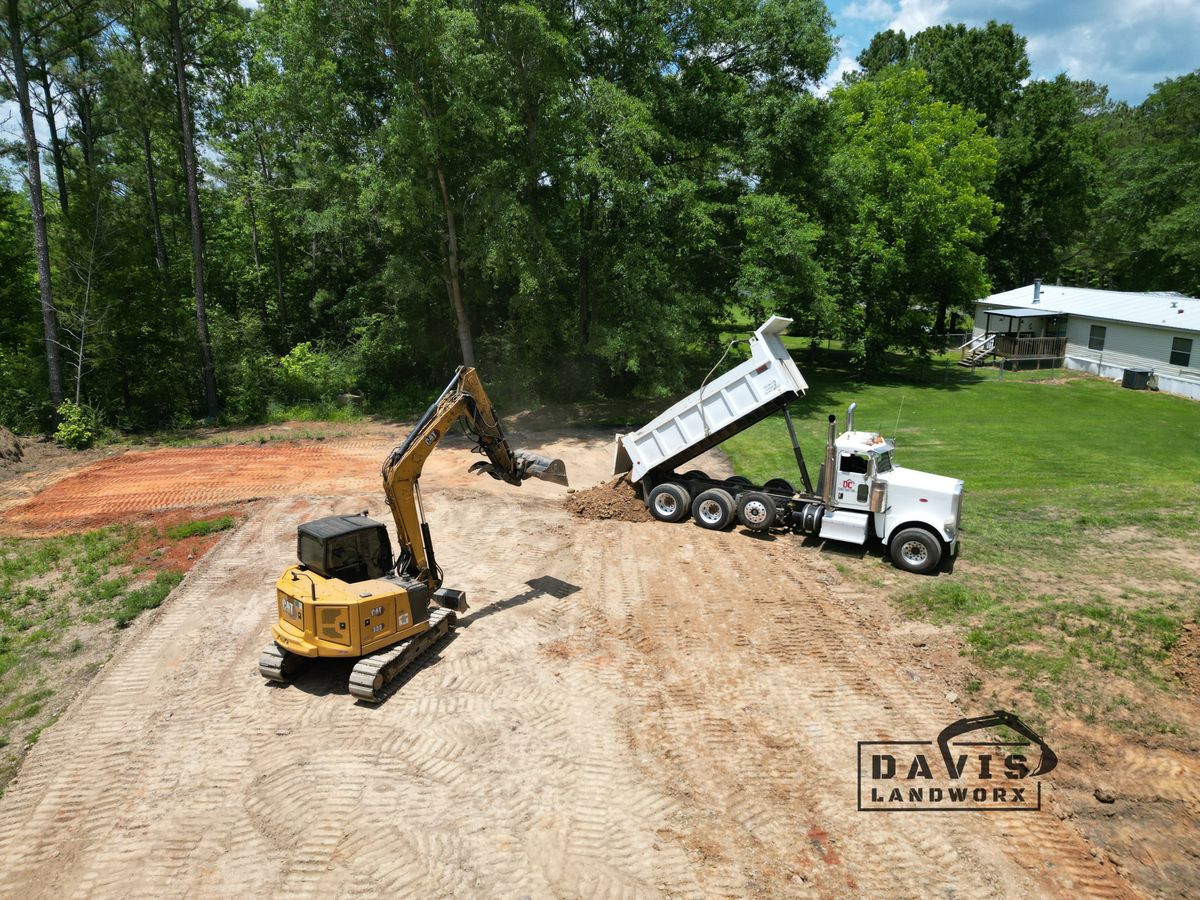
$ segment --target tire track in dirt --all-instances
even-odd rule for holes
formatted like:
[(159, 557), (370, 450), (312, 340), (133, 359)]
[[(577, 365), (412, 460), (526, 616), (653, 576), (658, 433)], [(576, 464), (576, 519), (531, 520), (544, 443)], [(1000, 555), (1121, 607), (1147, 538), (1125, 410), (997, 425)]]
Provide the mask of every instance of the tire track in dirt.
[(255, 499), (371, 490), (379, 485), (379, 463), (389, 448), (381, 441), (359, 440), (330, 443), (284, 443), (261, 446), (228, 446), (130, 452), (102, 461), (62, 478), (35, 496), (6, 509), (3, 528), (5, 534), (43, 534), (67, 528), (93, 527), (169, 509), (209, 507)]
[[(593, 574), (621, 573), (603, 592), (622, 591), (635, 580), (630, 571), (657, 568), (662, 576), (644, 602), (602, 624), (612, 643), (594, 652), (616, 656), (614, 667), (633, 672), (657, 724), (643, 741), (643, 754), (667, 755), (670, 770), (691, 804), (712, 804), (694, 820), (709, 821), (683, 838), (712, 860), (705, 887), (708, 892), (736, 894), (769, 879), (782, 894), (788, 881), (838, 893), (857, 888), (871, 895), (921, 894), (940, 885), (960, 896), (1016, 895), (1029, 887), (995, 874), (1014, 867), (989, 847), (1001, 841), (993, 829), (955, 817), (922, 816), (920, 829), (905, 830), (902, 839), (868, 814), (854, 814), (854, 741), (861, 737), (910, 737), (934, 733), (958, 715), (932, 688), (904, 678), (905, 663), (868, 648), (863, 639), (871, 628), (821, 598), (827, 593), (812, 578), (820, 568), (789, 552), (770, 552), (771, 544), (755, 541), (764, 552), (729, 553), (715, 545), (706, 553), (706, 541), (738, 541), (736, 535), (691, 535), (695, 551), (673, 555), (662, 544), (682, 544), (661, 525), (625, 526), (625, 552)], [(1043, 885), (1064, 890), (1082, 887), (1099, 896), (1126, 894), (1124, 882), (1087, 855), (1087, 845), (1069, 828), (1045, 813), (1004, 829), (1027, 859), (1051, 857), (1059, 870)], [(750, 653), (739, 670), (712, 672), (722, 642), (734, 653)], [(722, 834), (735, 834), (739, 872), (721, 850)], [(811, 849), (795, 850), (800, 835), (808, 836)], [(883, 725), (881, 735), (862, 734), (876, 722)], [(832, 869), (838, 865), (847, 875), (840, 883)]]
[(248, 896), (686, 897), (819, 894), (1005, 896), (1070, 892), (1119, 893), (1121, 882), (1090, 859), (1072, 830), (1051, 816), (875, 816), (854, 812), (854, 741), (864, 737), (925, 737), (958, 715), (901, 652), (876, 638), (870, 618), (828, 590), (829, 568), (794, 540), (768, 542), (681, 526), (571, 521), (553, 491), (440, 478), (471, 458), (449, 449), (428, 472), (425, 501), (448, 586), (465, 588), (473, 608), (458, 631), (401, 681), (378, 708), (353, 703), (347, 692), (348, 663), (312, 663), (289, 688), (264, 685), (254, 665), (274, 613), (272, 582), (293, 555), (296, 522), (337, 511), (383, 508), (375, 495), (266, 501), (198, 565), (160, 610), (140, 619), (107, 667), (33, 750), (0, 804), (0, 896)]

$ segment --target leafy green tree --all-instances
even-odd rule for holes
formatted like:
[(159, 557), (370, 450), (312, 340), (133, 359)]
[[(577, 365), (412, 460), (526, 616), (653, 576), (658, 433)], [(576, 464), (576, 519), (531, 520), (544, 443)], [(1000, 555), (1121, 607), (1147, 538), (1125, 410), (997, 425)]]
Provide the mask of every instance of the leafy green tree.
[(888, 30), (877, 33), (857, 59), (866, 77), (873, 77), (891, 65), (910, 64), (924, 69), (935, 98), (981, 112), (990, 131), (998, 134), (1030, 71), (1025, 38), (1014, 30), (1012, 26), (991, 20), (984, 27), (969, 27), (961, 23), (933, 26), (908, 37), (901, 31)]
[(0, 270), (4, 275), (0, 280), (0, 423), (14, 430), (27, 431), (37, 428), (46, 397), (44, 359), (40, 352), (39, 305), (37, 273), (33, 250), (28, 203), (20, 193), (8, 187), (6, 169), (0, 165)]
[(879, 367), (889, 346), (926, 351), (930, 332), (949, 307), (987, 293), (988, 282), (981, 245), (997, 224), (994, 204), (987, 192), (996, 171), (997, 143), (982, 128), (979, 115), (935, 99), (921, 69), (902, 67), (884, 71), (879, 76), (835, 89), (831, 97), (840, 140), (830, 166), (839, 200), (831, 263), (840, 297), (843, 328), (866, 367)]
[(1000, 24), (993, 20), (980, 29), (959, 24), (934, 26), (912, 36), (911, 61), (926, 71), (935, 97), (982, 113), (986, 124), (993, 134), (1000, 132), (1023, 83), (1030, 75), (1025, 39), (1008, 24)]
[(994, 195), (1004, 209), (1000, 226), (988, 245), (993, 277), (1000, 290), (1030, 283), (1036, 277), (1058, 277), (1069, 250), (1088, 226), (1092, 209), (1097, 201), (1100, 172), (1099, 150), (1094, 132), (1085, 127), (1080, 88), (1062, 74), (1052, 81), (1036, 81), (1026, 85), (1013, 106), (999, 141), (1000, 156)]
[(0, 166), (0, 271), (5, 275), (0, 281), (0, 345), (9, 348), (19, 347), (26, 343), (34, 331), (32, 326), (37, 314), (37, 283), (28, 224), (28, 203), (22, 195), (8, 186), (6, 169)]
[(1107, 256), (1112, 260), (1114, 282), (1122, 288), (1138, 290), (1174, 290), (1200, 297), (1200, 70), (1158, 84), (1149, 97), (1135, 110), (1114, 112), (1116, 134), (1110, 158), (1110, 178), (1099, 216), (1110, 228)]

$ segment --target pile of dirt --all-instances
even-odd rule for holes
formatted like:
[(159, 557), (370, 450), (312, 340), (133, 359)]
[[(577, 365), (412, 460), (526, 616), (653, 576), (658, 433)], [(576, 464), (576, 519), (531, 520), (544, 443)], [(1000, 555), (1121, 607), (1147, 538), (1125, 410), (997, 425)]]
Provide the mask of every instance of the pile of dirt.
[(627, 473), (623, 473), (590, 489), (569, 493), (564, 502), (565, 508), (575, 516), (592, 519), (613, 519), (630, 522), (650, 521), (651, 517), (641, 498), (639, 490), (631, 483)]
[(9, 430), (0, 425), (0, 462), (19, 462), (22, 458), (22, 451), (17, 439)]

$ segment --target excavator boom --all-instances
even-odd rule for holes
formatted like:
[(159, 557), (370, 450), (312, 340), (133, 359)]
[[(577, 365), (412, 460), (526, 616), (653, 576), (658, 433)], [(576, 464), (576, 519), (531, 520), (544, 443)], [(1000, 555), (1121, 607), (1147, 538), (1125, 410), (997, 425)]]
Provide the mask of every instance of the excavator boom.
[(517, 486), (531, 477), (567, 486), (568, 482), (563, 461), (510, 448), (491, 402), (474, 368), (462, 366), (456, 372), (443, 392), (424, 413), (406, 439), (388, 455), (382, 469), (385, 496), (395, 522), (398, 541), (397, 572), (425, 582), (433, 592), (441, 586), (441, 575), (434, 558), (430, 533), (420, 504), (419, 481), (425, 460), (454, 424), (460, 420), (475, 443), (474, 451), (488, 457), (471, 465), (469, 472), (484, 474)]

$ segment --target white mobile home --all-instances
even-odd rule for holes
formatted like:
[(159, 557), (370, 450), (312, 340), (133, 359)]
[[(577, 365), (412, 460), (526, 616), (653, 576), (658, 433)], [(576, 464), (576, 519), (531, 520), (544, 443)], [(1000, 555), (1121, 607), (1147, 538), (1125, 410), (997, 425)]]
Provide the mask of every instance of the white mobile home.
[(1035, 284), (982, 298), (976, 302), (973, 337), (963, 348), (964, 363), (975, 365), (992, 356), (1018, 361), (1051, 360), (1070, 368), (1120, 380), (1128, 369), (1151, 370), (1151, 385), (1163, 391), (1200, 400), (1200, 299), (1169, 293), (1135, 293)]

